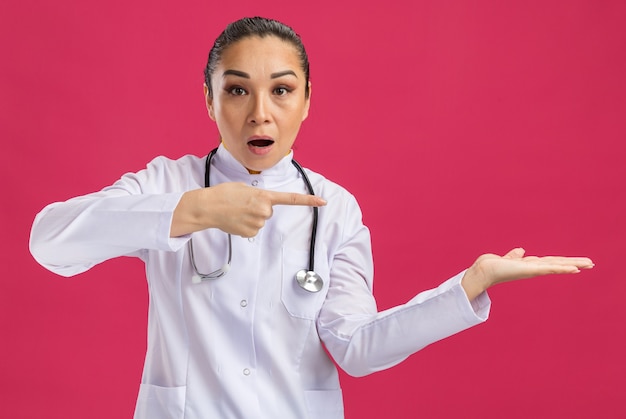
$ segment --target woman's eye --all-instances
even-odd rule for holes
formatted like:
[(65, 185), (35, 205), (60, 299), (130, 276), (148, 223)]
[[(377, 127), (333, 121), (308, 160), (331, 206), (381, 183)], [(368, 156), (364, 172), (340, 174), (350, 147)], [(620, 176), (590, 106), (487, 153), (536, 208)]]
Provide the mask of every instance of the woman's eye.
[(240, 87), (233, 87), (229, 89), (229, 93), (236, 96), (242, 96), (246, 94), (246, 90)]
[(274, 89), (274, 93), (279, 96), (283, 96), (289, 93), (290, 91), (288, 88), (284, 87), (278, 87)]

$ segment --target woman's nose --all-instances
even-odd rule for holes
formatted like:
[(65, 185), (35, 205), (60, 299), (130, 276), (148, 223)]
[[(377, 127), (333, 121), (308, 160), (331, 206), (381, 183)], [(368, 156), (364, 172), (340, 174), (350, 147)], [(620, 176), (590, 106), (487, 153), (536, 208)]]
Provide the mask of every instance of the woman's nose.
[(248, 119), (250, 123), (255, 124), (261, 124), (266, 123), (270, 121), (269, 110), (268, 98), (265, 97), (265, 95), (260, 94), (253, 96), (251, 103), (251, 107)]

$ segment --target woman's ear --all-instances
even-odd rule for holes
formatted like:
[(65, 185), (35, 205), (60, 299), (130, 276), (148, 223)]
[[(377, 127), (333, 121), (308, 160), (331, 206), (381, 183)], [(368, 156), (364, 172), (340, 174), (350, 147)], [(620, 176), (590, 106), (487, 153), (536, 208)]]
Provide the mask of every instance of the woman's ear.
[(308, 116), (310, 105), (311, 96), (312, 92), (312, 86), (310, 80), (308, 83), (308, 95), (305, 99), (306, 102), (305, 107), (303, 114), (302, 121), (304, 121)]
[(215, 119), (213, 107), (213, 99), (209, 93), (209, 89), (205, 82), (203, 85), (204, 96), (208, 114), (211, 119), (211, 120), (215, 121)]

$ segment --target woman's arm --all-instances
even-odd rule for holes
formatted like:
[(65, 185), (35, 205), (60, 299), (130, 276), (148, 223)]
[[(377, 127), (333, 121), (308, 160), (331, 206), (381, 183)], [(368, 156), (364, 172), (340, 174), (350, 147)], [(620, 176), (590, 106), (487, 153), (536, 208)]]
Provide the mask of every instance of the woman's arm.
[(172, 213), (180, 197), (180, 193), (154, 194), (132, 194), (121, 188), (109, 188), (106, 190), (74, 198), (67, 201), (50, 204), (37, 215), (32, 226), (30, 241), (30, 249), (33, 256), (41, 265), (58, 274), (65, 276), (71, 276), (85, 271), (105, 260), (120, 256), (135, 254), (142, 249), (151, 249), (169, 251), (177, 250), (185, 243), (185, 239), (171, 239), (169, 235)]
[[(354, 202), (349, 208), (343, 222), (345, 239), (335, 256), (331, 272), (331, 284), (317, 321), (318, 332), (333, 359), (350, 375), (361, 376), (392, 367), (426, 346), (483, 322), (489, 317), (490, 299), (484, 291), (498, 283), (553, 273), (575, 273), (581, 269), (594, 267), (589, 258), (544, 257), (523, 257), (523, 250), (515, 249), (503, 257), (492, 255), (483, 255), (467, 270), (446, 281), (436, 288), (422, 292), (404, 304), (379, 312), (371, 291), (371, 256), (367, 229), (360, 222), (360, 211)], [(418, 276), (419, 272), (412, 270), (407, 275)]]
[(30, 249), (35, 259), (47, 269), (66, 277), (80, 273), (105, 260), (124, 255), (140, 255), (140, 249), (175, 251), (184, 245), (186, 238), (174, 239), (169, 237), (172, 216), (184, 190), (194, 186), (194, 182), (189, 180), (189, 173), (193, 172), (198, 160), (188, 156), (175, 161), (158, 156), (139, 172), (126, 174), (113, 184), (99, 191), (48, 205), (36, 216), (31, 230)]

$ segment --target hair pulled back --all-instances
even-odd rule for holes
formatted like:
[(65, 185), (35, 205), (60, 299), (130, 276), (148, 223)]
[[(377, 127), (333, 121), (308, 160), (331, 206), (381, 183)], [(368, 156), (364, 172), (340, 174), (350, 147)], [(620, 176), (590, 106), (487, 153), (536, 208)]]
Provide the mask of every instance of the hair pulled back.
[(309, 64), (308, 57), (301, 39), (299, 35), (290, 27), (276, 20), (260, 17), (253, 17), (249, 18), (243, 18), (229, 24), (221, 34), (219, 35), (209, 53), (208, 60), (204, 73), (209, 96), (213, 97), (211, 78), (222, 57), (223, 52), (231, 45), (243, 39), (254, 36), (263, 37), (270, 36), (274, 36), (293, 45), (297, 51), (302, 69), (305, 75), (305, 97), (309, 97)]

